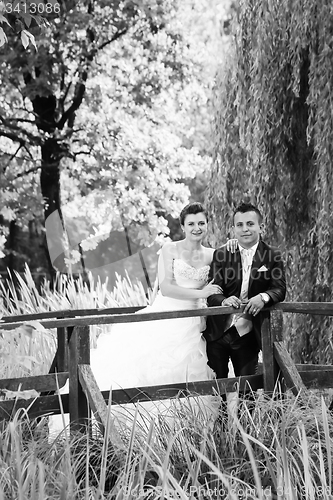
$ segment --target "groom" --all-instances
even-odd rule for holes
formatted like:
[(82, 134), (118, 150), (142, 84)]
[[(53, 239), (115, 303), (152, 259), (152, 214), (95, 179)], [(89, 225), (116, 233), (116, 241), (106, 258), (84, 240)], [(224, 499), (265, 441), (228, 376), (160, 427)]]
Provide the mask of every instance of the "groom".
[[(232, 306), (235, 310), (234, 314), (228, 315), (208, 316), (206, 328), (203, 334), (207, 342), (208, 365), (215, 371), (217, 378), (228, 378), (228, 363), (231, 358), (236, 376), (249, 375), (255, 374), (258, 366), (258, 355), (261, 348), (261, 321), (259, 313), (264, 306), (269, 306), (284, 300), (286, 292), (286, 286), (284, 268), (280, 251), (261, 240), (261, 236), (263, 229), (263, 218), (258, 208), (250, 204), (243, 203), (234, 211), (233, 222), (234, 235), (238, 242), (238, 249), (233, 254), (224, 246), (215, 250), (210, 270), (209, 279), (222, 288), (223, 293), (210, 296), (207, 300), (209, 306)], [(237, 312), (240, 305), (246, 303), (245, 310), (241, 313)]]

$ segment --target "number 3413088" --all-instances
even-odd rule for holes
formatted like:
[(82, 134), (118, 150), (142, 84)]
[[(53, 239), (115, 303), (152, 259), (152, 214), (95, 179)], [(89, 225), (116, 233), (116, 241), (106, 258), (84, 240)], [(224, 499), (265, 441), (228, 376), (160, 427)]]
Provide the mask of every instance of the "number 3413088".
[(21, 1), (15, 0), (11, 2), (6, 2), (0, 1), (0, 13), (4, 11), (8, 14), (11, 13), (22, 14), (26, 14), (35, 15), (56, 14), (60, 13), (60, 4), (55, 1), (43, 2), (39, 2)]

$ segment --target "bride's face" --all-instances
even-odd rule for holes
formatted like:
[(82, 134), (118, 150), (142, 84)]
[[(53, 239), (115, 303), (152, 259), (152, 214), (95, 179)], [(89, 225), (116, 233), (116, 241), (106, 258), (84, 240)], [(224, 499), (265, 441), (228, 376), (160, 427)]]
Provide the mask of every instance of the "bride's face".
[(204, 213), (199, 213), (195, 214), (190, 214), (186, 215), (182, 228), (184, 232), (186, 238), (193, 240), (200, 240), (200, 241), (204, 238), (207, 233), (207, 221), (206, 217)]

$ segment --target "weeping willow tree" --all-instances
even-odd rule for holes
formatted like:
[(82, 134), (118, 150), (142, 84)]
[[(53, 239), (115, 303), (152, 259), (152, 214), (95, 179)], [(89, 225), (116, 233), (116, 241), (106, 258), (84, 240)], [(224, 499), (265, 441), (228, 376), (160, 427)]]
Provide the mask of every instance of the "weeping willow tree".
[[(288, 286), (287, 301), (332, 301), (333, 273), (333, 213), (332, 209), (333, 139), (333, 12), (331, 0), (316, 2), (312, 0), (240, 0), (237, 7), (233, 40), (223, 63), (216, 91), (216, 111), (214, 133), (214, 162), (206, 198), (208, 208), (212, 216), (211, 244), (215, 246), (225, 241), (226, 229), (231, 226), (231, 216), (234, 206), (243, 200), (255, 202), (265, 214), (266, 228), (265, 239), (283, 250), (286, 262)], [(332, 323), (329, 318), (304, 315), (287, 315), (285, 321), (289, 348), (296, 362), (331, 362), (333, 358)]]

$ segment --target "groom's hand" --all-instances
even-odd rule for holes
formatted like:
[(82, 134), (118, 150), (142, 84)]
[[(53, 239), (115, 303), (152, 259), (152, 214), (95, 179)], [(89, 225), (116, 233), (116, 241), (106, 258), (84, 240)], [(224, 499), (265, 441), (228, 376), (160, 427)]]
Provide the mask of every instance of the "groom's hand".
[(249, 299), (244, 309), (244, 313), (248, 313), (254, 315), (252, 316), (256, 316), (263, 308), (265, 304), (264, 305), (263, 299), (262, 299), (260, 294), (259, 294)]

